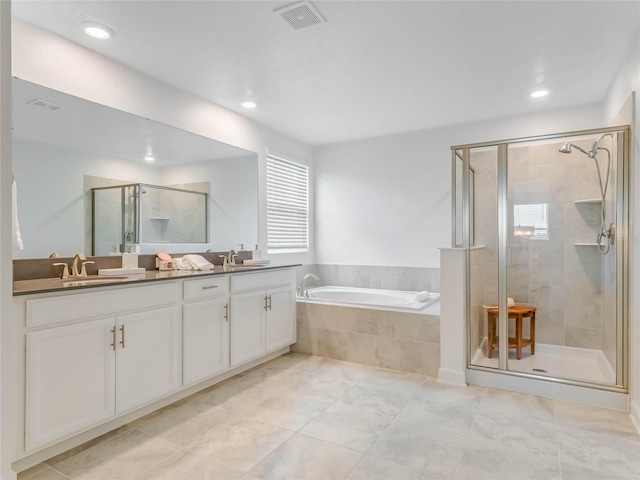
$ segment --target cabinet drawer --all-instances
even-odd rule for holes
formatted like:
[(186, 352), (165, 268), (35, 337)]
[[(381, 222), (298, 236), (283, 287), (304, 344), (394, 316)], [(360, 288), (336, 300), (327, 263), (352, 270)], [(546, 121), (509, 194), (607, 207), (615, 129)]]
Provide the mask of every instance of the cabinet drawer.
[(185, 281), (183, 294), (184, 296), (184, 300), (188, 300), (204, 298), (213, 298), (223, 296), (227, 294), (227, 290), (228, 280), (226, 276), (220, 276), (218, 277), (210, 277), (205, 279)]
[(172, 282), (159, 285), (109, 289), (100, 291), (65, 295), (34, 299), (27, 299), (26, 304), (26, 327), (32, 327), (42, 326), (56, 323), (116, 314), (122, 312), (176, 303), (178, 299), (178, 283)]
[(235, 275), (231, 276), (231, 290), (233, 293), (238, 292), (264, 289), (291, 284), (294, 282), (292, 275), (292, 270), (287, 269), (285, 270), (271, 271), (262, 273)]

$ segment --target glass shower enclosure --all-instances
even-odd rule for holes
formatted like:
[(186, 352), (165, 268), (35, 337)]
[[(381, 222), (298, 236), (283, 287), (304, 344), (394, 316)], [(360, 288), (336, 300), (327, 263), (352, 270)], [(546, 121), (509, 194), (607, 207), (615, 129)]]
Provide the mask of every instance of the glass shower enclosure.
[(193, 244), (203, 244), (208, 242), (208, 197), (207, 193), (139, 183), (96, 188), (92, 188), (92, 255), (99, 256), (122, 252), (137, 251), (139, 246), (158, 246), (157, 251), (164, 251), (163, 246)]
[(453, 217), (452, 244), (467, 251), (467, 368), (624, 392), (627, 386), (628, 227), (629, 175), (628, 127), (609, 128), (452, 147)]

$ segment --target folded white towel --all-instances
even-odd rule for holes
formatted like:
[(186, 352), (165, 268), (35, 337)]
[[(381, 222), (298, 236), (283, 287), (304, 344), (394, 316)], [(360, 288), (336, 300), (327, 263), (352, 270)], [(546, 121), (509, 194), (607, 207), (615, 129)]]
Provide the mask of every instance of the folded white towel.
[(423, 291), (419, 292), (415, 295), (414, 300), (416, 302), (423, 302), (429, 299), (430, 297), (430, 293), (427, 291)]
[(13, 250), (23, 250), (23, 243), (20, 232), (19, 225), (17, 210), (17, 185), (14, 179), (12, 185), (12, 246)]
[(212, 270), (214, 265), (209, 262), (203, 257), (199, 255), (190, 254), (184, 256), (180, 258), (174, 259), (174, 263), (178, 269), (185, 270)]
[(509, 297), (508, 298), (508, 308), (513, 307), (515, 306), (515, 302), (513, 298)]

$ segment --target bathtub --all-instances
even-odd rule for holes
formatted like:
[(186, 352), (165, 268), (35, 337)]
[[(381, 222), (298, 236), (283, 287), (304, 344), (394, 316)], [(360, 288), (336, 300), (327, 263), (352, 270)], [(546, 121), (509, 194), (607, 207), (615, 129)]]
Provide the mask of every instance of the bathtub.
[[(314, 303), (321, 303), (366, 308), (412, 311), (421, 311), (439, 301), (440, 294), (431, 292), (419, 292), (388, 290), (333, 286), (325, 286), (308, 289), (308, 298), (298, 298), (298, 301)], [(419, 299), (416, 298), (419, 293), (421, 294)]]

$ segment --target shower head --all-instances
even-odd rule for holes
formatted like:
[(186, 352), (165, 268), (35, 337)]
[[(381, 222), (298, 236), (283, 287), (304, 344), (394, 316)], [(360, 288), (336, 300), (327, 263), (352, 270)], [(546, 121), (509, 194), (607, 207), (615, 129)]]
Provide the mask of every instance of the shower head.
[(569, 142), (565, 142), (559, 150), (560, 153), (568, 154), (572, 152), (571, 145)]
[(596, 139), (589, 151), (587, 151), (575, 144), (568, 142), (564, 143), (560, 148), (558, 152), (567, 154), (572, 152), (572, 148), (575, 148), (586, 155), (590, 158), (596, 158), (597, 150), (603, 148), (598, 146), (602, 139), (607, 136), (611, 136), (613, 138), (613, 133), (605, 133)]
[(572, 153), (572, 148), (574, 148), (578, 150), (586, 155), (592, 159), (595, 154), (595, 150), (588, 152), (579, 146), (572, 143), (567, 142), (563, 144), (559, 150), (560, 153), (568, 154)]

